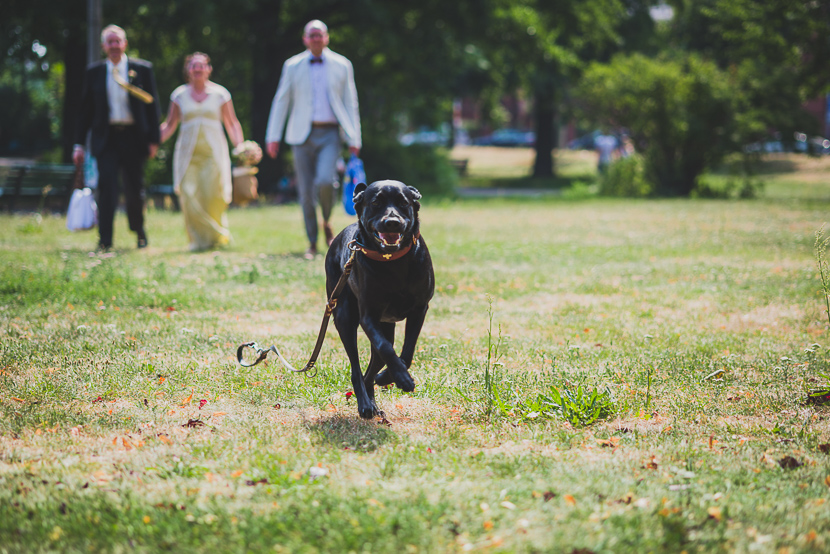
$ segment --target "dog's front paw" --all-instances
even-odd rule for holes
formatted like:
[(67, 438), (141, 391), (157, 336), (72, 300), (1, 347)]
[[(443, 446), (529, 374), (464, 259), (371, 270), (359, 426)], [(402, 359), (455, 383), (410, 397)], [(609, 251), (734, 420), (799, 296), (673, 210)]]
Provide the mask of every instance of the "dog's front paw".
[(394, 381), (397, 387), (406, 392), (412, 392), (415, 388), (415, 383), (413, 379), (408, 371), (399, 371), (395, 376)]
[(379, 411), (374, 401), (371, 401), (367, 407), (358, 407), (359, 416), (363, 419), (373, 419), (377, 414), (378, 416)]
[(373, 419), (377, 414), (377, 410), (373, 409), (367, 409), (363, 410), (359, 410), (359, 414), (360, 418), (364, 419), (369, 420)]

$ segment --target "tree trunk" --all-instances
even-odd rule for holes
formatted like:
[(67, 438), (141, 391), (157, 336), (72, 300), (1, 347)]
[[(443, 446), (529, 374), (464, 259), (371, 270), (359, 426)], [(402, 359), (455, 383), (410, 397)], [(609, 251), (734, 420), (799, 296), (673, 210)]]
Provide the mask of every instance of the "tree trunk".
[[(272, 102), (278, 85), (282, 64), (290, 56), (286, 55), (280, 15), (282, 8), (282, 0), (259, 1), (258, 8), (252, 13), (249, 24), (251, 37), (250, 50), (253, 59), (251, 117), (252, 140), (257, 141), (265, 151), (265, 135)], [(283, 155), (287, 147), (281, 143), (280, 155), (277, 160), (273, 160), (266, 154), (260, 164), (258, 176), (260, 191), (275, 192), (278, 181), (284, 173)], [(297, 51), (302, 47), (299, 34), (296, 35)]]
[(555, 117), (554, 96), (551, 90), (537, 90), (534, 96), (534, 113), (536, 138), (535, 147), (536, 154), (533, 171), (533, 177), (552, 177), (554, 168), (552, 151), (555, 145), (554, 138), (554, 121)]
[(70, 29), (66, 41), (64, 53), (65, 75), (65, 82), (60, 144), (63, 163), (70, 163), (76, 130), (78, 111), (86, 66), (87, 52), (87, 42), (84, 36), (84, 30), (80, 25)]

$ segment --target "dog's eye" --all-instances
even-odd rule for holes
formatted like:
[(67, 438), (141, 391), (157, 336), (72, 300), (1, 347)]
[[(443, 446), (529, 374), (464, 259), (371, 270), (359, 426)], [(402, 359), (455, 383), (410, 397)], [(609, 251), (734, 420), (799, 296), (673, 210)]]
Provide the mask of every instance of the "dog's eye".
[(378, 206), (381, 204), (380, 200), (376, 197), (372, 199), (371, 204), (373, 206)]

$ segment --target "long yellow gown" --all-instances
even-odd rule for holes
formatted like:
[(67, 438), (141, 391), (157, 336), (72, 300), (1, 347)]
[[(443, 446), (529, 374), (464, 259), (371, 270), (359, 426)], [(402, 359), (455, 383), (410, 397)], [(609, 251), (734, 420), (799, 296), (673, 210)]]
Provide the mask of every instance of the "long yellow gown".
[(174, 152), (173, 166), (174, 188), (179, 197), (191, 250), (203, 250), (230, 243), (231, 236), (227, 221), (226, 209), (232, 198), (231, 168), (228, 144), (222, 124), (221, 107), (231, 99), (229, 92), (222, 86), (209, 82), (206, 87), (207, 97), (200, 102), (194, 100), (187, 85), (180, 86), (171, 95), (171, 100), (180, 107), (182, 121)]

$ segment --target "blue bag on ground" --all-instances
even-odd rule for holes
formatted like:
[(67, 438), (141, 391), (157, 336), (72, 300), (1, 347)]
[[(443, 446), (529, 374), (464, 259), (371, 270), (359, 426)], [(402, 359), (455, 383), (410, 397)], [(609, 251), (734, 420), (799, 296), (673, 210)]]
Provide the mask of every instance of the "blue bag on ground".
[(361, 183), (365, 183), (366, 178), (363, 163), (358, 157), (352, 154), (347, 165), (345, 174), (343, 190), (343, 203), (345, 211), (350, 215), (356, 215), (353, 199), (354, 191), (356, 184)]

